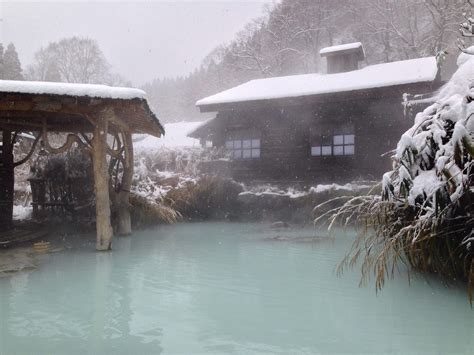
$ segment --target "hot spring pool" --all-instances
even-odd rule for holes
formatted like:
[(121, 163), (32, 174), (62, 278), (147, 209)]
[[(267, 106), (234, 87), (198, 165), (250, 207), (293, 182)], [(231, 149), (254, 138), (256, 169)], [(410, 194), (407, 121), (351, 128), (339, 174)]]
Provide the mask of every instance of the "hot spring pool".
[[(341, 277), (335, 276), (335, 267), (349, 248), (352, 236), (339, 233), (334, 241), (307, 242), (307, 238), (318, 233), (312, 228), (273, 231), (268, 225), (228, 223), (184, 223), (135, 233), (133, 237), (116, 239), (112, 253), (95, 253), (93, 243), (49, 255), (37, 270), (17, 273), (10, 277), (0, 279), (0, 354), (53, 354), (262, 353), (404, 353), (442, 354), (474, 352), (474, 312), (469, 306), (464, 289), (446, 289), (441, 283), (418, 278), (409, 286), (405, 277), (400, 276), (388, 283), (382, 292), (376, 295), (373, 284), (359, 289), (359, 269), (347, 272)], [(293, 240), (270, 240), (277, 236)]]

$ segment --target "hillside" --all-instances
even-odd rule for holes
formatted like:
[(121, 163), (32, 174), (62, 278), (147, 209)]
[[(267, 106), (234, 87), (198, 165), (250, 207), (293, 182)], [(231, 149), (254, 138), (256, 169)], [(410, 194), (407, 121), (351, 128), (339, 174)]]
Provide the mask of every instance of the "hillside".
[(163, 122), (172, 122), (202, 120), (213, 115), (201, 115), (194, 105), (197, 100), (242, 83), (257, 78), (318, 72), (325, 73), (325, 64), (319, 54), (319, 50), (327, 46), (354, 41), (360, 41), (364, 44), (366, 55), (366, 65), (434, 55), (440, 51), (451, 49), (455, 40), (457, 29), (465, 2), (460, 0), (421, 1), (417, 0), (405, 0), (395, 2), (391, 0), (344, 0), (336, 2), (329, 0), (283, 0), (268, 8), (264, 17), (255, 19), (237, 34), (234, 40), (217, 48), (206, 57), (199, 68), (185, 77), (156, 79), (143, 86)]

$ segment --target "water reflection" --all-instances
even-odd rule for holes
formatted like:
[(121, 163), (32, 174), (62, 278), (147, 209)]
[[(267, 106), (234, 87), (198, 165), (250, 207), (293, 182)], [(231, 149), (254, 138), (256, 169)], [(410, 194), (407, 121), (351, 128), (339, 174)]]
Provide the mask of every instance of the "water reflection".
[[(435, 282), (429, 285), (422, 280), (415, 281), (411, 288), (401, 277), (392, 282), (376, 297), (373, 287), (358, 288), (358, 272), (349, 273), (340, 278), (336, 277), (333, 269), (350, 244), (350, 238), (339, 235), (335, 242), (313, 243), (270, 241), (275, 232), (262, 225), (202, 223), (176, 225), (138, 233), (131, 238), (117, 239), (112, 253), (94, 253), (92, 244), (54, 254), (36, 271), (19, 273), (8, 279), (0, 279), (0, 354), (13, 352), (42, 354), (73, 353), (155, 354), (159, 353), (234, 352), (298, 353), (331, 352), (403, 352), (429, 353), (442, 352), (469, 353), (472, 348), (473, 316), (463, 290), (448, 290)], [(314, 230), (299, 229), (287, 232), (290, 237), (305, 237)]]

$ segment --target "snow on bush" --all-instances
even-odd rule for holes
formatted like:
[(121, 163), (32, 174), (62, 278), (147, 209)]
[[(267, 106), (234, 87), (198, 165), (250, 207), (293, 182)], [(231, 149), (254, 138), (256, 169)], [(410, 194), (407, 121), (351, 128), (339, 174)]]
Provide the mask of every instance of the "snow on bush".
[(416, 116), (414, 125), (400, 138), (394, 158), (394, 170), (384, 174), (383, 181), (383, 199), (413, 206), (418, 212), (419, 217), (424, 218), (431, 217), (456, 206), (460, 198), (472, 187), (472, 158), (474, 154), (473, 136), (474, 132), (474, 68), (474, 57), (462, 53), (458, 62), (460, 66), (449, 82), (436, 94), (434, 103)]
[[(398, 268), (398, 263), (408, 265), (415, 269), (437, 274), (448, 280), (464, 280), (468, 282), (468, 292), (471, 303), (474, 298), (474, 254), (472, 247), (474, 236), (473, 184), (472, 159), (474, 155), (474, 56), (461, 55), (460, 66), (449, 82), (436, 93), (432, 104), (415, 117), (414, 125), (402, 135), (393, 158), (393, 170), (384, 174), (382, 181), (382, 194), (349, 197), (342, 207), (338, 207), (318, 217), (315, 222), (328, 218), (329, 229), (338, 221), (344, 225), (354, 224), (360, 231), (350, 251), (342, 261), (338, 271), (342, 272), (344, 268), (355, 265), (359, 258), (363, 258), (362, 269), (362, 283), (373, 274), (377, 291), (382, 288), (387, 277), (393, 277)], [(315, 209), (321, 209), (322, 204)]]
[(162, 147), (154, 150), (140, 151), (135, 157), (135, 162), (134, 177), (132, 187), (132, 192), (151, 200), (163, 200), (170, 190), (182, 188), (189, 184), (196, 184), (199, 179), (199, 164), (202, 162), (218, 159), (226, 153), (218, 149), (208, 148), (184, 147)]

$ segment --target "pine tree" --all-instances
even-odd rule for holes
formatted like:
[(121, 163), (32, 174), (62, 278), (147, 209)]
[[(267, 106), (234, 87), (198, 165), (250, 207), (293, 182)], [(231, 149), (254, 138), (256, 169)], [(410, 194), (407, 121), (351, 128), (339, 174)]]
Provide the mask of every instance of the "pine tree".
[(22, 70), (20, 61), (14, 45), (11, 42), (7, 47), (7, 48), (3, 56), (3, 64), (4, 68), (3, 79), (10, 80), (24, 80), (22, 73)]
[(3, 79), (4, 77), (4, 50), (3, 45), (4, 44), (0, 43), (0, 79)]

